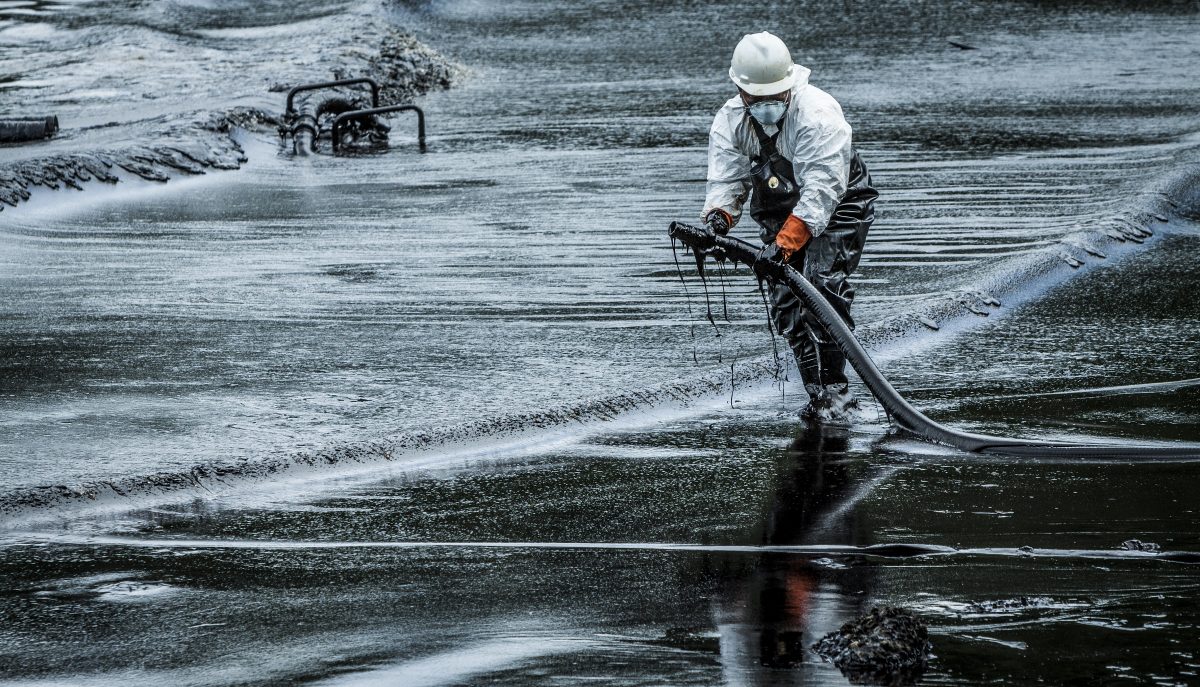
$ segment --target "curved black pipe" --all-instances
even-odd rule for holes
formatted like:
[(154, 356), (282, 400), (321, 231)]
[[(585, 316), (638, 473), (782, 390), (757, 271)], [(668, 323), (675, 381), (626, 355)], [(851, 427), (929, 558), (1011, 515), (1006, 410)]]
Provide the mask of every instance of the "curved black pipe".
[(294, 148), (293, 149), (295, 154), (301, 156), (306, 156), (315, 151), (316, 143), (318, 136), (318, 130), (314, 119), (312, 122), (308, 122), (302, 121), (294, 126), (292, 131)]
[(707, 252), (718, 249), (731, 259), (749, 266), (764, 278), (786, 285), (813, 313), (838, 345), (867, 387), (891, 415), (900, 428), (925, 439), (971, 452), (1040, 457), (1066, 457), (1100, 459), (1121, 459), (1159, 457), (1200, 459), (1200, 446), (1109, 446), (998, 437), (964, 432), (939, 424), (927, 417), (905, 400), (880, 371), (850, 329), (819, 291), (795, 269), (778, 263), (756, 260), (759, 248), (736, 238), (716, 235), (706, 228), (673, 221), (667, 233), (697, 251)]
[(349, 85), (366, 84), (370, 86), (372, 93), (372, 107), (379, 107), (380, 85), (373, 79), (363, 77), (299, 85), (289, 90), (286, 101), (285, 114), (290, 114), (294, 112), (294, 99), (297, 94), (303, 92)]

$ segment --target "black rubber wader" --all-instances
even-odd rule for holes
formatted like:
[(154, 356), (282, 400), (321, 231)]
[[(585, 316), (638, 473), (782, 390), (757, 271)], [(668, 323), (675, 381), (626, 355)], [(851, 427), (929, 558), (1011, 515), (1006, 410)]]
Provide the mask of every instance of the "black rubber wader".
[[(792, 256), (788, 264), (805, 276), (831, 304), (852, 330), (854, 325), (850, 312), (855, 293), (849, 278), (858, 265), (869, 229), (874, 220), (874, 202), (878, 195), (873, 187), (868, 170), (856, 151), (852, 151), (848, 187), (823, 232), (813, 238), (805, 248)], [(769, 286), (772, 322), (777, 332), (786, 339), (795, 356), (807, 392), (815, 398), (828, 386), (843, 387), (847, 385), (845, 357), (815, 317), (784, 284), (774, 283)], [(772, 242), (799, 200), (802, 186), (796, 179), (792, 163), (777, 151), (776, 136), (768, 136), (757, 121), (750, 117), (750, 123), (760, 143), (760, 153), (752, 158), (751, 176), (752, 188), (750, 215), (762, 228), (760, 236), (764, 243)]]

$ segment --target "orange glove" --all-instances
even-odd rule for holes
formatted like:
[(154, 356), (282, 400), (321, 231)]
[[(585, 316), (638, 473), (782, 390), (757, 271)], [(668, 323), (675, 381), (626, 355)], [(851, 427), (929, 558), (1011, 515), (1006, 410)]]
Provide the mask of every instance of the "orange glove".
[(795, 252), (800, 250), (811, 240), (812, 236), (804, 221), (795, 215), (790, 215), (774, 240), (781, 250), (785, 261), (789, 259)]

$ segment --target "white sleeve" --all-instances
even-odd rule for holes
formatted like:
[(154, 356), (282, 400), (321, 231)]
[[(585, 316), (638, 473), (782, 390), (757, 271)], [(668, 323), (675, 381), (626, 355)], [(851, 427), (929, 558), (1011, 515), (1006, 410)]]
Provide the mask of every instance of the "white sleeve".
[(737, 149), (726, 113), (723, 109), (714, 119), (709, 138), (706, 198), (702, 218), (706, 217), (713, 209), (719, 208), (729, 213), (735, 225), (740, 218), (743, 204), (750, 192), (750, 161), (747, 155)]
[(847, 189), (851, 156), (852, 130), (841, 114), (831, 109), (822, 109), (816, 113), (815, 122), (810, 126), (803, 128), (796, 145), (792, 161), (796, 180), (803, 184), (801, 195), (792, 213), (804, 221), (812, 235), (817, 236), (824, 232), (836, 208)]

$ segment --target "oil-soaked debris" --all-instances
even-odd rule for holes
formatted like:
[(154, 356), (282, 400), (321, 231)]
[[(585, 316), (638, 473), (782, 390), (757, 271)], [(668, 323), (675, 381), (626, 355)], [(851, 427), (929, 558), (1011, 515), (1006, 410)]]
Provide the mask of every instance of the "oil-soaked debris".
[(971, 610), (978, 613), (993, 614), (1015, 613), (1030, 610), (1062, 607), (1062, 603), (1046, 596), (1023, 596), (1015, 598), (988, 600), (970, 603)]
[[(293, 104), (296, 110), (325, 110), (335, 114), (346, 111), (411, 103), (415, 97), (437, 90), (449, 89), (467, 73), (466, 68), (401, 30), (370, 24), (362, 27), (355, 43), (334, 60), (322, 65), (327, 71), (317, 70), (307, 81), (323, 81), (327, 77), (336, 80), (370, 78), (380, 86), (378, 103), (372, 102), (361, 84), (334, 87), (298, 93)], [(269, 90), (283, 92), (298, 84), (275, 83)], [(364, 44), (377, 46), (374, 50), (364, 50), (358, 46)]]
[(1123, 542), (1120, 546), (1121, 550), (1158, 553), (1162, 551), (1161, 545), (1151, 542), (1146, 542), (1136, 539), (1131, 539)]
[(205, 127), (211, 130), (227, 134), (237, 128), (253, 131), (265, 131), (278, 127), (279, 121), (276, 116), (262, 110), (251, 108), (240, 108), (220, 114), (214, 115), (206, 122)]
[(876, 607), (860, 618), (846, 623), (838, 630), (825, 636), (812, 646), (813, 651), (836, 666), (852, 683), (894, 685), (915, 683), (922, 675), (931, 656), (932, 645), (928, 640), (928, 630), (926, 624), (909, 610), (893, 607)]
[(976, 306), (1001, 307), (1001, 301), (988, 292), (980, 290), (962, 291), (958, 296), (959, 301), (964, 304), (971, 304)]
[(53, 190), (68, 187), (81, 190), (83, 183), (95, 180), (113, 184), (118, 182), (121, 169), (148, 181), (165, 182), (174, 174), (200, 175), (211, 169), (230, 170), (239, 168), (247, 159), (242, 148), (229, 134), (236, 128), (262, 129), (274, 124), (271, 115), (253, 109), (241, 109), (226, 113), (211, 115), (188, 125), (170, 128), (158, 136), (160, 143), (134, 146), (118, 150), (111, 149), (19, 160), (0, 170), (0, 203), (13, 206), (29, 198), (31, 189), (40, 186)]
[(992, 307), (1001, 307), (1001, 302), (989, 293), (979, 291), (974, 293), (978, 299), (985, 304)]
[(667, 628), (662, 638), (647, 640), (645, 643), (687, 651), (720, 655), (720, 640), (719, 635), (713, 633), (710, 627), (697, 627), (695, 628)]
[(1080, 268), (1084, 263), (1075, 257), (1065, 252), (1060, 252), (1059, 257), (1071, 267), (1074, 268)]
[(995, 308), (1000, 307), (1001, 302), (990, 294), (983, 291), (969, 291), (958, 294), (956, 298), (966, 311), (976, 315), (986, 317), (990, 315), (990, 311), (985, 309), (989, 307)]
[(379, 272), (377, 266), (358, 264), (339, 264), (335, 265), (328, 265), (323, 268), (324, 273), (350, 283), (364, 283), (377, 279)]

